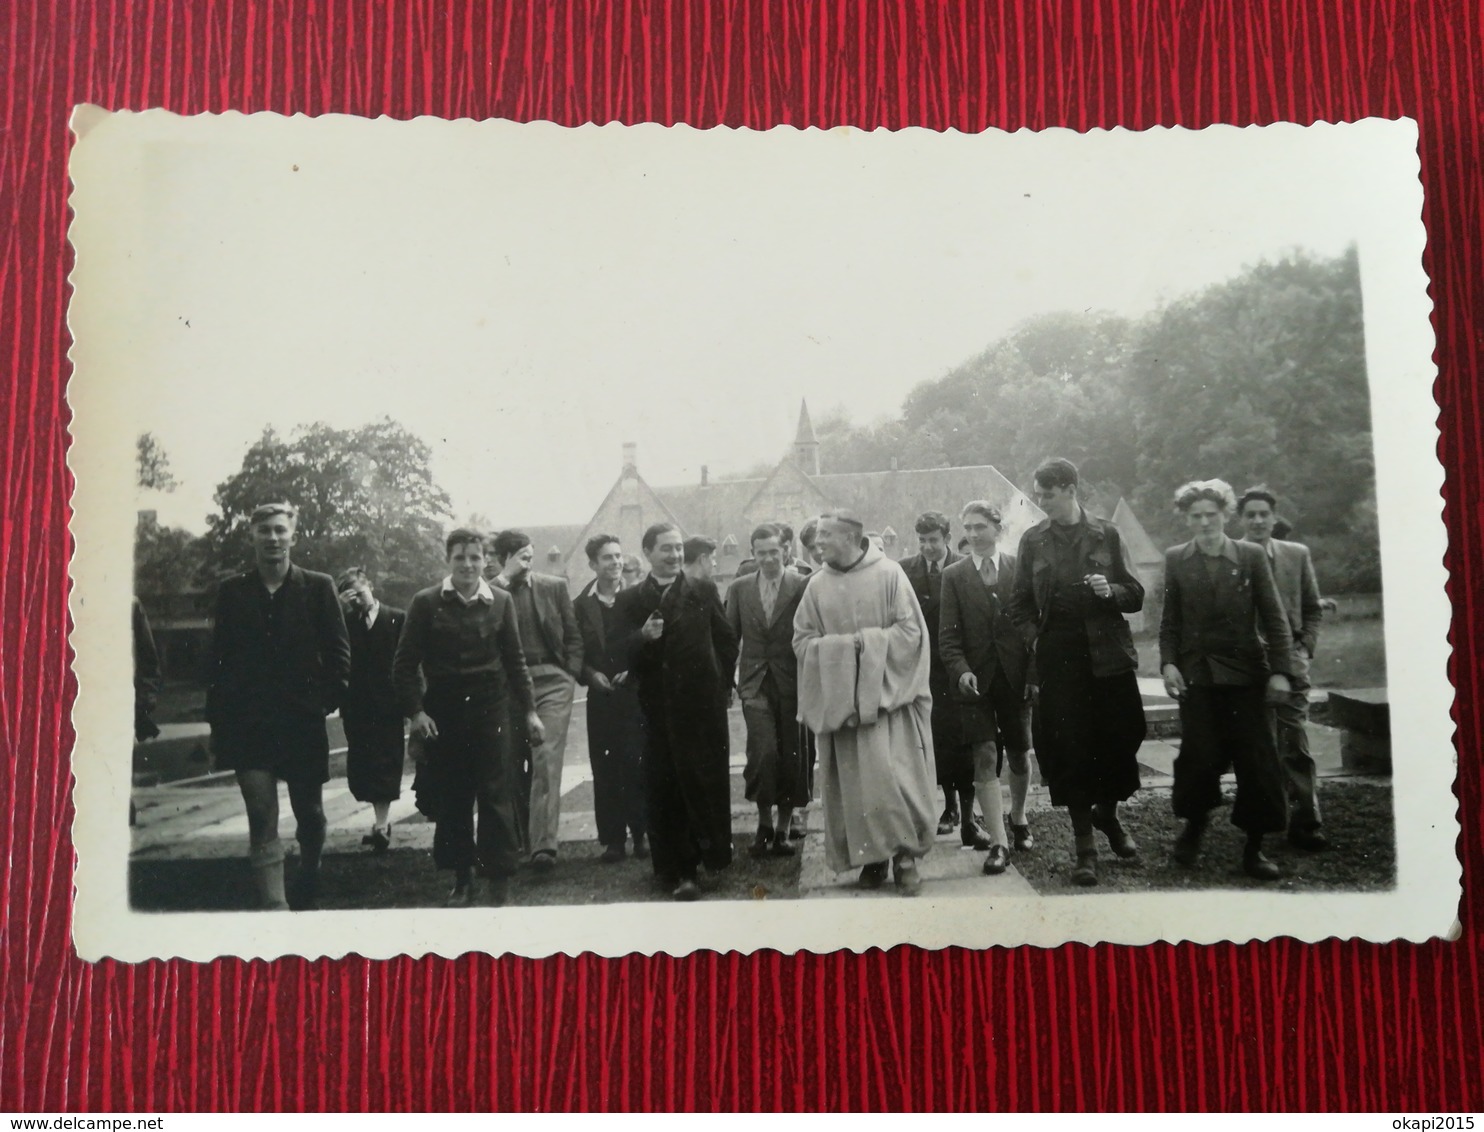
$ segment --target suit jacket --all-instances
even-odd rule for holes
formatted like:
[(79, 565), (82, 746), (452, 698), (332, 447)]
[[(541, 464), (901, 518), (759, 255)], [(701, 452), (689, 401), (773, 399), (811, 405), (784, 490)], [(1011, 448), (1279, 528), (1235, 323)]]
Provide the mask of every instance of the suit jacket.
[(738, 691), (745, 698), (757, 698), (767, 673), (771, 673), (776, 687), (784, 697), (797, 697), (797, 658), (793, 650), (793, 618), (807, 583), (806, 578), (792, 570), (783, 569), (771, 618), (765, 616), (760, 592), (761, 572), (735, 579), (728, 589), (725, 606), (727, 619), (740, 644)]
[(351, 615), (346, 623), (350, 647), (351, 660), (348, 690), (342, 705), (342, 715), (365, 720), (402, 720), (402, 713), (397, 698), (392, 675), (394, 657), (406, 617), (405, 611), (381, 603), (374, 623), (368, 630), (360, 614)]
[(1265, 682), (1269, 673), (1293, 674), (1289, 627), (1265, 552), (1254, 543), (1224, 540), (1217, 571), (1211, 575), (1194, 540), (1166, 550), (1166, 591), (1160, 634), (1161, 667), (1174, 663), (1189, 681), (1192, 670), (1199, 671), (1199, 662), (1205, 661), (1216, 684), (1253, 685)]
[(329, 713), (341, 704), (350, 675), (350, 649), (347, 631), (332, 578), (292, 565), (275, 600), (282, 602), (277, 639), (270, 638), (266, 616), (267, 593), (255, 570), (223, 580), (218, 593), (208, 666), (207, 719), (214, 729), (247, 722), (265, 712), (287, 710), (303, 715)]
[(953, 694), (958, 698), (958, 684), (964, 673), (972, 672), (976, 677), (982, 699), (996, 671), (1002, 671), (1011, 688), (1018, 693), (1025, 685), (1030, 651), (1025, 639), (1007, 614), (1016, 575), (1016, 558), (1002, 553), (999, 573), (994, 587), (986, 587), (970, 555), (955, 562), (943, 573), (940, 618), (940, 649)]
[[(624, 647), (627, 630), (621, 621), (615, 624), (614, 631), (610, 634), (605, 626), (602, 606), (594, 590), (590, 586), (573, 603), (574, 615), (582, 638), (583, 652), (583, 664), (579, 681), (585, 685), (590, 684), (594, 673), (600, 673), (610, 678), (627, 669), (629, 662)], [(615, 600), (615, 612), (620, 612), (618, 604)]]
[[(1083, 566), (1085, 574), (1100, 573), (1108, 579), (1112, 591), (1107, 598), (1093, 600), (1085, 619), (1092, 673), (1099, 678), (1137, 670), (1138, 657), (1124, 613), (1139, 612), (1144, 602), (1144, 587), (1127, 566), (1119, 532), (1112, 524), (1085, 513), (1087, 549)], [(1024, 534), (1016, 557), (1015, 583), (1007, 613), (1021, 631), (1033, 639), (1048, 623), (1053, 582), (1049, 546), (1052, 537), (1050, 519), (1044, 519)]]
[[(576, 679), (581, 677), (583, 662), (583, 639), (577, 624), (567, 583), (563, 578), (530, 572), (527, 576), (527, 583), (531, 586), (538, 621), (546, 648), (564, 669)], [(508, 585), (502, 576), (490, 583), (508, 591)]]
[(937, 574), (930, 574), (928, 560), (920, 553), (901, 560), (899, 564), (908, 578), (928, 625), (931, 649), (931, 675), (938, 682), (946, 681), (947, 673), (940, 651), (940, 608), (943, 579), (943, 571), (963, 557), (949, 548)]
[(1307, 677), (1310, 666), (1309, 658), (1315, 654), (1323, 612), (1320, 594), (1309, 548), (1301, 543), (1272, 539), (1270, 563), (1278, 593), (1291, 629), (1294, 644), (1303, 646), (1308, 656), (1294, 649), (1294, 675)]

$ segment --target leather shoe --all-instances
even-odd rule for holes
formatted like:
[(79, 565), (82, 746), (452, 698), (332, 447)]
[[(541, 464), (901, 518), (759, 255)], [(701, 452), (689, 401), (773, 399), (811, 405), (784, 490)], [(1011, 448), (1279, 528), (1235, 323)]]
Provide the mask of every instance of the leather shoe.
[(796, 851), (788, 842), (787, 836), (780, 831), (775, 837), (768, 851), (770, 856), (778, 858), (790, 858), (795, 856)]
[(866, 889), (878, 889), (883, 886), (887, 877), (889, 865), (885, 860), (864, 865), (861, 870), (858, 882), (859, 887)]
[(993, 845), (983, 864), (983, 874), (988, 875), (999, 875), (1004, 873), (1008, 867), (1010, 856), (1010, 850), (1005, 845)]
[(938, 821), (937, 830), (938, 835), (945, 835), (951, 833), (959, 824), (959, 815), (957, 809), (945, 808)]
[(1259, 850), (1255, 851), (1250, 850), (1244, 853), (1243, 862), (1243, 869), (1246, 874), (1254, 879), (1264, 881), (1274, 881), (1280, 879), (1281, 871), (1276, 863), (1267, 857)]
[(988, 850), (993, 844), (987, 832), (977, 819), (971, 818), (961, 826), (961, 841), (964, 846), (980, 851)]
[(908, 856), (904, 856), (893, 859), (893, 868), (895, 884), (903, 896), (914, 897), (920, 893), (922, 881), (915, 859)]
[(471, 885), (467, 883), (455, 886), (450, 892), (445, 900), (444, 906), (450, 908), (462, 908), (471, 906)]
[(554, 870), (557, 862), (556, 854), (548, 850), (539, 850), (530, 858), (530, 867), (537, 872), (548, 873)]
[(695, 880), (686, 879), (681, 881), (673, 891), (672, 895), (676, 901), (691, 902), (698, 900), (702, 894)]
[(1318, 829), (1309, 829), (1307, 830), (1290, 830), (1288, 837), (1291, 844), (1298, 848), (1312, 852), (1322, 851), (1330, 847), (1329, 838)]
[(1034, 849), (1035, 842), (1029, 823), (1018, 825), (1011, 822), (1010, 827), (1013, 839), (1013, 848), (1018, 852), (1024, 852)]
[(1188, 819), (1181, 833), (1177, 838), (1172, 851), (1172, 856), (1177, 863), (1186, 866), (1192, 866), (1199, 857), (1202, 839), (1205, 831), (1206, 822)]
[(1126, 831), (1117, 818), (1116, 812), (1101, 805), (1095, 805), (1092, 810), (1092, 822), (1095, 828), (1104, 833), (1114, 854), (1121, 858), (1131, 858), (1137, 856), (1139, 851), (1137, 843)]
[(601, 862), (609, 864), (621, 862), (625, 859), (626, 854), (624, 844), (620, 842), (607, 845), (599, 858)]
[(757, 831), (754, 840), (748, 849), (749, 855), (755, 858), (760, 858), (768, 855), (774, 839), (774, 830), (769, 826), (760, 826)]
[(1070, 881), (1075, 885), (1086, 887), (1098, 885), (1097, 860), (1097, 853), (1078, 853), (1076, 865), (1069, 876)]

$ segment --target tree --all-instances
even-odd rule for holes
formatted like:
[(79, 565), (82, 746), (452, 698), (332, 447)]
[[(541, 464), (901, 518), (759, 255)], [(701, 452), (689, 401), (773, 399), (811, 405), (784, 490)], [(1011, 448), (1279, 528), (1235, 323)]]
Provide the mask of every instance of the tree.
[(387, 417), (357, 429), (335, 429), (321, 422), (301, 427), (286, 442), (270, 426), (247, 452), (241, 469), (218, 487), (214, 497), (220, 511), (208, 517), (206, 573), (217, 577), (246, 568), (251, 560), (249, 517), (264, 502), (287, 500), (299, 508), (298, 537), (293, 560), (307, 568), (333, 573), (355, 564), (366, 569), (389, 599), (402, 601), (442, 573), (444, 561), (442, 541), (444, 522), (452, 517), (450, 498), (432, 479), (430, 446)]
[(179, 484), (171, 472), (168, 457), (152, 432), (147, 431), (138, 435), (136, 459), (137, 483), (139, 488), (172, 492)]
[(158, 607), (168, 599), (189, 590), (204, 560), (205, 548), (202, 541), (184, 529), (161, 526), (153, 511), (141, 511), (138, 516), (134, 554), (134, 591), (148, 607)]

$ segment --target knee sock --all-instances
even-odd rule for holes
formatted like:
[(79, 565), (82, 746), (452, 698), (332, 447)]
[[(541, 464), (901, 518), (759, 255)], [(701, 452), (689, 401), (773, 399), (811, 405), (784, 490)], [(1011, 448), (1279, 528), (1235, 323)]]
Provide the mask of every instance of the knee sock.
[(1003, 817), (1003, 798), (999, 779), (995, 777), (976, 782), (975, 790), (987, 832), (992, 843), (996, 845), (1006, 845), (1005, 827)]
[(288, 910), (288, 905), (285, 894), (284, 873), (284, 850), (280, 840), (276, 838), (249, 847), (249, 861), (253, 871), (255, 884), (263, 907), (269, 910)]
[(1030, 773), (1028, 769), (1022, 772), (1010, 771), (1009, 775), (1011, 803), (1011, 822), (1017, 825), (1026, 825), (1026, 814), (1025, 810), (1030, 778)]

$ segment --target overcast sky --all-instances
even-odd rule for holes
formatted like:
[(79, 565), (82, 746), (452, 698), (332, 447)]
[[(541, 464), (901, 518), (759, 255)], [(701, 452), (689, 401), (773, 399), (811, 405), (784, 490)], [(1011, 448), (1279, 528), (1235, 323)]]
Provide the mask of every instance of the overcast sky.
[(120, 239), (113, 249), (79, 250), (79, 285), (105, 289), (128, 315), (127, 359), (118, 374), (138, 388), (136, 428), (156, 433), (182, 486), (172, 495), (143, 498), (165, 521), (201, 531), (214, 492), (268, 423), (285, 432), (316, 419), (349, 428), (388, 413), (433, 446), (436, 479), (452, 494), (458, 519), (478, 510), (499, 524), (583, 522), (618, 474), (622, 442), (637, 442), (639, 468), (652, 483), (686, 482), (775, 459), (791, 439), (801, 396), (817, 417), (841, 405), (859, 422), (894, 412), (913, 385), (943, 375), (1027, 317), (1052, 310), (1103, 310), (1135, 316), (1296, 247), (1329, 256), (1357, 241), (1365, 258), (1373, 155), (1343, 128), (987, 135), (669, 129), (253, 117), (181, 118), (117, 115), (97, 130), (100, 176), (117, 178)]

